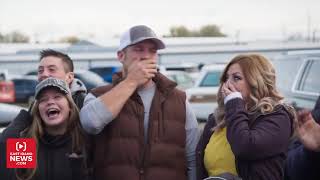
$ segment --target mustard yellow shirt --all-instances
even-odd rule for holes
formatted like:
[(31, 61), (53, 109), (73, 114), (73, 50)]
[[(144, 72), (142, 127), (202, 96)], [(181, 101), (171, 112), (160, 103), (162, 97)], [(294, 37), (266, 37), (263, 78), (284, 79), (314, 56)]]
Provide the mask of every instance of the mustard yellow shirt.
[(228, 172), (234, 175), (237, 175), (234, 155), (228, 142), (226, 136), (226, 127), (219, 131), (215, 131), (212, 135), (205, 149), (204, 160), (204, 164), (209, 176), (216, 176), (220, 174)]

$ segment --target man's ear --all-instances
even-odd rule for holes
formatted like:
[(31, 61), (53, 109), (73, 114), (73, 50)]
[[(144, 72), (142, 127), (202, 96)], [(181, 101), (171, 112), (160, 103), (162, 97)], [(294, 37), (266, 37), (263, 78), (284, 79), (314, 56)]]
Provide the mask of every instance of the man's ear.
[(123, 50), (119, 51), (117, 51), (118, 60), (122, 63), (123, 63), (125, 56), (125, 54)]
[(74, 72), (68, 72), (66, 76), (66, 81), (70, 86), (71, 84), (74, 79)]

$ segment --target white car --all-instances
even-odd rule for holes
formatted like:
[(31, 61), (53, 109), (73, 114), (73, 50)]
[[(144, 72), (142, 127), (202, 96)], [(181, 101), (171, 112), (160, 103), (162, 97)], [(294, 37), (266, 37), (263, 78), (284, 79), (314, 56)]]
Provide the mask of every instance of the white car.
[(15, 117), (19, 114), (20, 110), (24, 109), (27, 110), (26, 108), (19, 106), (11, 104), (1, 103), (0, 104), (0, 127), (8, 125)]
[(167, 71), (182, 71), (188, 73), (188, 75), (192, 77), (194, 80), (198, 78), (199, 72), (199, 64), (195, 63), (181, 63), (177, 64), (169, 64), (163, 65), (164, 69)]
[(193, 87), (194, 83), (194, 81), (192, 77), (187, 73), (183, 71), (168, 71), (164, 70), (166, 71), (161, 71), (161, 73), (170, 79), (176, 82), (177, 84), (177, 88), (184, 90)]
[(189, 101), (194, 112), (195, 112), (197, 119), (201, 121), (206, 120), (207, 120), (209, 114), (213, 113), (214, 110), (217, 106), (217, 94), (219, 86), (220, 81), (220, 77), (226, 65), (222, 64), (211, 64), (209, 65), (205, 65), (201, 70), (199, 77), (196, 82), (194, 87), (191, 88), (186, 90), (187, 98)]

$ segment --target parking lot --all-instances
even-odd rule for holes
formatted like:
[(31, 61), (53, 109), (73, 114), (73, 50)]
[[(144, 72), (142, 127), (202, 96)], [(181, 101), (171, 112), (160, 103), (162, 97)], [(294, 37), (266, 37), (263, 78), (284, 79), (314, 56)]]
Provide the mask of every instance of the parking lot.
[[(311, 54), (296, 54), (286, 55), (273, 60), (276, 70), (278, 79), (277, 84), (278, 88), (285, 97), (286, 101), (294, 105), (297, 109), (302, 108), (307, 108), (312, 109), (319, 95), (320, 81), (316, 81), (319, 75), (320, 56), (318, 52)], [(198, 119), (203, 121), (199, 122), (199, 128), (201, 131), (204, 127), (208, 114), (213, 112), (214, 106), (216, 99), (216, 94), (220, 73), (224, 65), (214, 64), (203, 67), (198, 80), (195, 84), (194, 87), (186, 90), (188, 99), (191, 104), (193, 109), (196, 114)], [(28, 103), (17, 103), (13, 105), (21, 106), (28, 109)], [(217, 68), (218, 75), (210, 75), (210, 73), (214, 73)], [(0, 127), (0, 132), (5, 128)], [(8, 108), (5, 108), (5, 112), (7, 112)], [(282, 70), (286, 68), (286, 72)]]

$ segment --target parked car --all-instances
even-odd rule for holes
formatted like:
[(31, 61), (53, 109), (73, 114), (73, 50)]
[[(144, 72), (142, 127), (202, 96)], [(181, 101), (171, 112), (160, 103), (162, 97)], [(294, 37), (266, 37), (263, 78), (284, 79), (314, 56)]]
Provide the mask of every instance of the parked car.
[(0, 81), (4, 81), (7, 80), (8, 72), (8, 70), (6, 69), (0, 69)]
[(185, 90), (192, 87), (194, 85), (194, 81), (192, 77), (187, 73), (183, 71), (161, 71), (161, 73), (170, 79), (176, 82), (177, 83), (177, 87), (183, 90)]
[(12, 81), (8, 80), (4, 80), (0, 81), (0, 102), (9, 103), (11, 103), (15, 102), (15, 92), (14, 83)]
[[(109, 84), (108, 83), (104, 81), (102, 77), (95, 73), (87, 70), (76, 70), (74, 73), (74, 77), (82, 81), (89, 92), (92, 88), (94, 88), (105, 84)], [(37, 71), (31, 71), (26, 74), (27, 75), (37, 75)]]
[(226, 65), (222, 64), (211, 64), (209, 65), (205, 65), (201, 70), (199, 77), (195, 83), (194, 87), (191, 88), (186, 90), (187, 98), (188, 99), (193, 110), (198, 120), (203, 121), (203, 120), (207, 120), (209, 114), (212, 113), (217, 106), (217, 94), (219, 86), (220, 81), (220, 77)]
[(162, 65), (165, 69), (167, 71), (183, 71), (187, 73), (195, 80), (198, 78), (200, 70), (200, 67), (202, 67), (202, 64), (190, 63), (182, 63), (178, 64), (168, 64)]
[(15, 94), (16, 100), (15, 102), (32, 104), (30, 103), (34, 101), (35, 88), (38, 82), (37, 77), (38, 76), (28, 75), (30, 76), (26, 76), (16, 77), (11, 80), (13, 81), (15, 88)]
[(121, 70), (121, 66), (120, 65), (118, 66), (114, 65), (114, 66), (95, 67), (88, 68), (90, 69), (88, 70), (96, 73), (104, 79), (104, 81), (111, 83), (112, 81), (112, 75), (117, 72)]
[(109, 84), (105, 81), (104, 81), (102, 77), (95, 73), (87, 70), (78, 70), (76, 71), (75, 72), (75, 78), (76, 78), (82, 81), (85, 85), (88, 91), (89, 91), (94, 88), (100, 86), (107, 84)]
[(17, 116), (20, 111), (20, 110), (25, 109), (25, 110), (27, 109), (19, 106), (18, 106), (10, 104), (0, 103), (0, 126), (6, 126)]
[(273, 62), (276, 69), (278, 79), (277, 80), (277, 85), (280, 91), (285, 97), (286, 101), (294, 105), (296, 109), (305, 108), (312, 109), (319, 95), (320, 89), (320, 83), (319, 79), (320, 75), (320, 54), (307, 54), (303, 53), (298, 55), (289, 55), (278, 58), (276, 58)]

